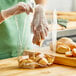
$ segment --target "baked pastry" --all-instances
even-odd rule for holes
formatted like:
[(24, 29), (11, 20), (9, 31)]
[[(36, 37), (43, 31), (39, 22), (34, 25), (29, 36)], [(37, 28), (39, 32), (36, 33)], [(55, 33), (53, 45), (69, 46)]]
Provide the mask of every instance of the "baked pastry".
[(19, 57), (18, 59), (19, 65), (19, 67), (24, 68), (36, 68), (45, 67), (52, 64), (54, 59), (54, 57), (50, 55), (46, 54), (43, 54), (39, 52), (30, 52), (26, 51), (23, 53), (24, 55)]
[(74, 43), (72, 39), (65, 37), (62, 38), (57, 41), (61, 42), (67, 46), (68, 46), (72, 49), (71, 50), (74, 48), (76, 48), (76, 44), (75, 41)]
[(76, 48), (74, 48), (73, 50), (72, 48), (72, 53), (75, 58), (76, 56)]
[[(64, 54), (66, 52), (71, 50), (70, 47), (69, 47), (64, 44), (59, 44), (61, 45), (57, 44), (56, 52), (59, 53)], [(62, 42), (57, 42), (60, 43)]]
[[(69, 46), (65, 45), (63, 42), (57, 41), (56, 46), (56, 52), (61, 54), (65, 54), (64, 53), (71, 50)], [(53, 49), (52, 44), (50, 44), (50, 47), (52, 51)]]
[(73, 56), (72, 51), (67, 51), (69, 52), (65, 52), (65, 56), (70, 57), (72, 57)]

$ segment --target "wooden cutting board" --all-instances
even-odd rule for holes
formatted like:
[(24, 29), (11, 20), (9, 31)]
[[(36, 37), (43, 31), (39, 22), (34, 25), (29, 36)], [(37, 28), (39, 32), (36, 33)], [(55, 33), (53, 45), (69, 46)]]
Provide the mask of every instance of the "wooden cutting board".
[(69, 66), (76, 67), (76, 57), (67, 57), (63, 54), (60, 54), (56, 53), (56, 55), (54, 63), (65, 65)]
[[(59, 64), (65, 65), (69, 66), (76, 67), (76, 57), (66, 57), (65, 54), (61, 54), (55, 53), (55, 59), (54, 63)], [(50, 47), (44, 47), (46, 48), (36, 49), (35, 52), (37, 51), (43, 53), (51, 54), (52, 53), (49, 48)]]

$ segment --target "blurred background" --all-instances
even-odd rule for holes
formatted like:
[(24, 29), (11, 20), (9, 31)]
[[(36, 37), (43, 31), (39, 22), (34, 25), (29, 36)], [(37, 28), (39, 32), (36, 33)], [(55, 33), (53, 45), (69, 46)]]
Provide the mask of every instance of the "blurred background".
[(76, 0), (47, 0), (47, 4), (46, 9), (49, 10), (57, 9), (57, 11), (76, 11)]

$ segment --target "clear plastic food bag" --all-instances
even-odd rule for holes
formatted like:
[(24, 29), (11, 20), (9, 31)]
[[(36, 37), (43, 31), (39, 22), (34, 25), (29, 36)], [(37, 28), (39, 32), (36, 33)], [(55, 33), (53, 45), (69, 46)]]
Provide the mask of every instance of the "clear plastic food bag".
[[(50, 24), (46, 25), (49, 26), (51, 24), (52, 27), (50, 31), (49, 29), (49, 32), (48, 32), (46, 37), (44, 37), (46, 38), (42, 40), (41, 46), (39, 46), (33, 43), (32, 41), (34, 37), (34, 35), (31, 31), (31, 21), (30, 19), (31, 15), (28, 16), (28, 18), (23, 16), (24, 20), (21, 25), (20, 25), (18, 20), (21, 18), (17, 16), (15, 16), (16, 24), (17, 24), (18, 36), (18, 61), (19, 67), (24, 68), (31, 68), (29, 69), (44, 67), (51, 66), (49, 65), (53, 64), (54, 59), (55, 57), (56, 43), (57, 27), (55, 26), (57, 26), (56, 11), (54, 11), (51, 15), (50, 19), (49, 17)], [(29, 26), (27, 29), (26, 27), (28, 24)], [(19, 25), (21, 26), (23, 27), (19, 28)], [(29, 31), (27, 33), (26, 29), (27, 30)]]

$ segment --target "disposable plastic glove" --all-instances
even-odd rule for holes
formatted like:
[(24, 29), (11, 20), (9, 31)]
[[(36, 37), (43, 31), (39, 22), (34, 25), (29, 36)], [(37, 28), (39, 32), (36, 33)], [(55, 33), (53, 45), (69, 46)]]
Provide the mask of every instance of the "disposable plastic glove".
[(18, 4), (12, 7), (5, 10), (2, 10), (1, 13), (3, 18), (5, 19), (13, 15), (19, 14), (25, 12), (28, 14), (31, 12), (33, 12), (33, 10), (30, 5), (23, 2), (19, 2)]
[(33, 34), (34, 32), (33, 43), (39, 45), (40, 45), (41, 42), (44, 38), (45, 40), (46, 35), (47, 37), (48, 26), (47, 28), (48, 24), (45, 16), (45, 12), (44, 9), (42, 5), (37, 5), (35, 9), (35, 11), (32, 23), (31, 27), (32, 29)]

